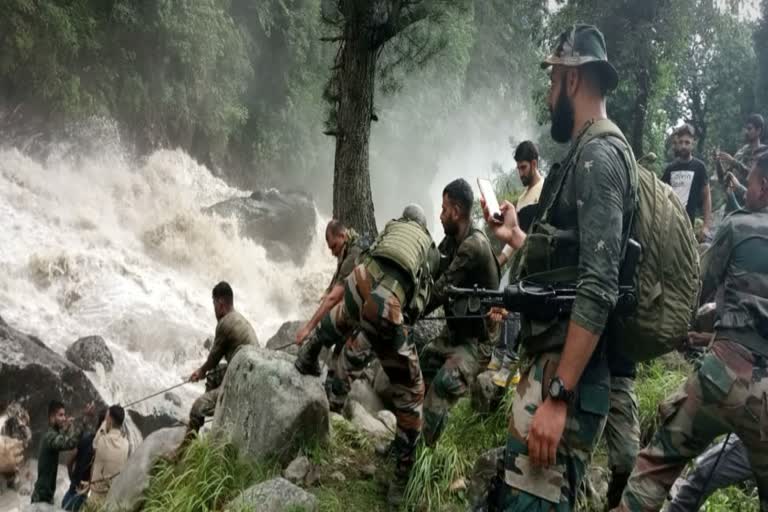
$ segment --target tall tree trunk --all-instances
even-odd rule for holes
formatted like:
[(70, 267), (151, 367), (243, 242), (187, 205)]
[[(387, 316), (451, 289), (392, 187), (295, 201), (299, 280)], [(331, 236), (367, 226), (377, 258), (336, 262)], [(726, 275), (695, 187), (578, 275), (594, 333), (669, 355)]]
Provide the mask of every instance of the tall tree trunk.
[(347, 23), (346, 37), (338, 61), (340, 65), (338, 80), (338, 98), (336, 120), (336, 146), (334, 168), (333, 216), (362, 233), (375, 236), (377, 232), (370, 183), (369, 160), (369, 144), (377, 53), (371, 46), (370, 31), (351, 28), (352, 23)]
[[(762, 0), (762, 19), (754, 35), (755, 49), (757, 55), (758, 65), (758, 78), (756, 82), (756, 103), (759, 112), (768, 112), (768, 0)], [(763, 139), (768, 141), (768, 136), (764, 129)]]

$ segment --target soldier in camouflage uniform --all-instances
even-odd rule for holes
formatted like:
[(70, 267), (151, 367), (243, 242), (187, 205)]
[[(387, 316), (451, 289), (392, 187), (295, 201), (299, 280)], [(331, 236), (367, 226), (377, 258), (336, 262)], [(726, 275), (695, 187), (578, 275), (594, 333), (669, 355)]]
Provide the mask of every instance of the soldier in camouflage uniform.
[(744, 137), (746, 144), (732, 156), (722, 151), (715, 152), (715, 157), (718, 162), (728, 173), (724, 181), (727, 190), (726, 213), (729, 213), (739, 208), (744, 201), (746, 179), (757, 156), (766, 150), (766, 146), (760, 142), (764, 131), (764, 118), (758, 114), (752, 114), (747, 119), (744, 126)]
[(499, 285), (499, 267), (488, 238), (482, 231), (472, 226), (471, 211), (474, 199), (470, 185), (464, 179), (457, 179), (446, 186), (443, 192), (442, 211), (440, 217), (446, 236), (438, 247), (443, 258), (441, 264), (446, 270), (440, 273), (431, 295), (430, 310), (443, 305), (447, 319), (447, 324), (438, 337), (427, 344), (420, 355), (420, 363), (427, 387), (424, 409), (425, 424), (424, 437), (427, 444), (432, 445), (436, 442), (443, 430), (451, 407), (467, 392), (484, 363), (488, 361), (490, 351), (488, 326), (498, 330), (499, 324), (482, 319), (450, 319), (454, 315), (465, 316), (472, 313), (466, 309), (466, 301), (452, 304), (448, 303), (447, 289), (451, 286), (468, 288), (477, 285), (484, 288), (497, 289)]
[(702, 302), (707, 302), (714, 296), (718, 305), (714, 339), (707, 354), (703, 356), (695, 372), (681, 388), (659, 406), (659, 429), (647, 447), (640, 452), (618, 510), (638, 511), (659, 511), (671, 486), (688, 461), (706, 449), (716, 437), (734, 431), (747, 447), (758, 488), (762, 510), (768, 509), (768, 337), (768, 154), (758, 158), (748, 177), (746, 209), (735, 212), (724, 220), (702, 262)]
[(497, 237), (519, 251), (513, 276), (538, 283), (577, 282), (577, 293), (571, 311), (552, 316), (530, 311), (522, 314), (521, 344), (530, 362), (523, 373), (512, 408), (503, 468), (489, 491), (488, 509), (508, 512), (529, 511), (565, 511), (574, 509), (576, 494), (609, 412), (610, 375), (604, 348), (621, 335), (605, 332), (608, 318), (618, 299), (618, 282), (621, 253), (636, 202), (634, 163), (627, 158), (630, 149), (616, 137), (587, 137), (594, 120), (606, 120), (605, 94), (618, 85), (618, 74), (608, 62), (604, 38), (594, 26), (576, 25), (561, 35), (555, 53), (542, 64), (552, 69), (549, 102), (552, 118), (551, 136), (558, 142), (571, 141), (571, 149), (561, 164), (552, 167), (542, 190), (537, 217), (527, 235), (519, 227), (514, 205), (503, 203), (504, 222), (490, 218), (486, 207), (484, 216)]
[(353, 271), (345, 282), (344, 299), (322, 318), (319, 326), (302, 345), (295, 363), (297, 370), (303, 374), (320, 375), (318, 358), (323, 346), (329, 347), (343, 340), (356, 330), (372, 348), (390, 382), (390, 391), (397, 421), (397, 431), (392, 451), (396, 461), (395, 478), (389, 487), (388, 502), (396, 507), (402, 500), (409, 473), (414, 461), (416, 444), (421, 431), (424, 394), (424, 384), (415, 347), (409, 337), (406, 320), (415, 321), (427, 305), (433, 269), (439, 265), (439, 256), (422, 217), (418, 222), (406, 217), (389, 222), (363, 260)]
[(246, 318), (234, 309), (233, 298), (233, 292), (229, 284), (225, 282), (220, 282), (213, 288), (212, 297), (217, 324), (214, 341), (207, 359), (204, 364), (191, 375), (189, 380), (194, 383), (205, 377), (208, 372), (214, 371), (206, 386), (206, 392), (194, 402), (190, 412), (190, 417), (188, 427), (189, 434), (199, 431), (204, 423), (206, 417), (214, 414), (219, 395), (219, 389), (227, 367), (218, 363), (223, 359), (229, 363), (242, 346), (248, 344), (258, 344), (257, 337), (253, 328)]
[[(340, 220), (332, 219), (326, 227), (326, 243), (333, 256), (337, 258), (337, 268), (318, 308), (312, 317), (296, 334), (296, 340), (300, 345), (328, 312), (343, 299), (345, 281), (357, 264), (363, 250), (359, 235), (353, 229), (346, 227)], [(359, 377), (372, 355), (370, 348), (363, 339), (353, 335), (343, 343), (335, 346), (325, 385), (331, 409), (337, 411), (341, 409), (349, 391), (352, 380)]]
[[(52, 401), (48, 407), (49, 428), (42, 439), (38, 456), (38, 474), (31, 499), (31, 503), (44, 502), (53, 505), (59, 462), (59, 452), (71, 450), (76, 447), (82, 433), (87, 427), (89, 422), (85, 421), (85, 418), (73, 423), (73, 419), (66, 416), (64, 405), (57, 401)], [(92, 403), (86, 407), (83, 416), (90, 419), (94, 414), (94, 404)]]

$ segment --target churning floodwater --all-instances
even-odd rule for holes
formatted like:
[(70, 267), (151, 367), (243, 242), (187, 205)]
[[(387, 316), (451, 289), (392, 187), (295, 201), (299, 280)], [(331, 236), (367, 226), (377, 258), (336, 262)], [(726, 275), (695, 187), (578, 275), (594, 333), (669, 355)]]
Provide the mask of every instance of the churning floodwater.
[[(116, 363), (112, 372), (87, 372), (107, 403), (127, 403), (180, 382), (205, 359), (204, 339), (213, 335), (215, 324), (210, 293), (214, 283), (225, 279), (234, 286), (236, 307), (252, 322), (263, 345), (285, 320), (304, 318), (318, 299), (335, 265), (320, 235), (306, 242), (307, 263), (300, 267), (291, 262), (278, 262), (268, 259), (264, 248), (239, 234), (236, 220), (203, 215), (200, 209), (231, 197), (249, 195), (249, 191), (233, 189), (181, 151), (159, 150), (138, 164), (128, 159), (116, 148), (106, 145), (99, 154), (52, 153), (43, 163), (15, 148), (0, 149), (0, 315), (13, 327), (41, 338), (47, 346), (61, 355), (79, 336), (102, 335), (113, 354)], [(140, 413), (166, 412), (182, 418), (203, 386), (190, 384), (174, 391), (182, 401), (180, 408), (161, 397), (135, 406)]]

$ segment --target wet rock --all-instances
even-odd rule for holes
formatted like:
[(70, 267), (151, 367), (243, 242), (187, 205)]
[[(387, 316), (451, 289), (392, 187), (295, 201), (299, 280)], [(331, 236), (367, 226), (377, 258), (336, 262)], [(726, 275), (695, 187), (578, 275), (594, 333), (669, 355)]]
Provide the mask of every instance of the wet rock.
[(67, 349), (65, 353), (66, 357), (69, 361), (85, 371), (95, 371), (95, 364), (98, 363), (102, 365), (106, 371), (111, 371), (114, 365), (114, 360), (111, 352), (101, 336), (87, 336), (77, 340), (71, 345)]
[(360, 404), (352, 400), (347, 400), (344, 407), (343, 414), (345, 418), (349, 420), (352, 424), (363, 432), (372, 437), (386, 440), (390, 440), (394, 439), (394, 431), (392, 431), (381, 421), (372, 415)]
[(233, 198), (203, 209), (204, 213), (214, 213), (223, 217), (234, 216), (237, 220), (242, 234), (264, 246), (270, 258), (280, 261), (291, 260), (300, 265), (306, 261), (307, 249), (311, 244), (314, 237), (317, 218), (315, 206), (310, 197), (302, 193), (281, 192), (274, 189), (254, 191), (251, 196)]
[(378, 412), (375, 416), (378, 420), (382, 422), (385, 426), (392, 434), (396, 433), (396, 428), (397, 421), (395, 415), (391, 411), (387, 410), (383, 410)]
[(316, 497), (297, 486), (282, 478), (277, 478), (257, 484), (243, 492), (228, 505), (225, 510), (230, 511), (252, 510), (262, 512), (284, 512), (288, 510), (300, 510), (304, 512), (314, 512), (318, 510), (318, 503)]
[(297, 485), (301, 485), (311, 469), (311, 464), (308, 458), (304, 456), (300, 456), (293, 460), (283, 472), (283, 477), (290, 482)]
[(172, 392), (166, 392), (163, 396), (165, 400), (166, 400), (171, 403), (175, 406), (181, 408), (183, 404), (182, 399), (176, 394)]
[(150, 474), (153, 465), (160, 457), (172, 455), (182, 442), (186, 431), (184, 427), (161, 429), (152, 434), (132, 453), (120, 474), (114, 479), (104, 506), (109, 510), (118, 510), (133, 512), (140, 510), (144, 500), (143, 494), (149, 486)]
[(180, 425), (179, 419), (165, 412), (155, 412), (146, 415), (130, 409), (127, 412), (143, 437), (145, 438), (156, 431), (167, 428), (176, 427)]
[[(409, 331), (412, 340), (415, 344), (419, 353), (429, 342), (438, 337), (442, 329), (446, 326), (446, 322), (443, 320), (434, 320), (422, 319), (413, 326)], [(440, 317), (445, 316), (441, 307), (429, 316), (434, 317)]]
[(372, 385), (369, 381), (362, 379), (353, 381), (350, 392), (347, 398), (360, 404), (371, 414), (375, 415), (380, 411), (385, 409), (385, 405), (381, 397), (377, 394)]
[(96, 404), (97, 410), (106, 406), (105, 402), (83, 371), (50, 349), (38, 338), (26, 334), (13, 328), (0, 317), (0, 408), (15, 401), (24, 409), (29, 412), (29, 426), (35, 439), (48, 429), (47, 407), (50, 401), (57, 398), (66, 404), (68, 414), (78, 415), (91, 400)]
[(214, 418), (213, 431), (221, 431), (239, 448), (242, 455), (259, 461), (275, 457), (284, 463), (294, 458), (303, 444), (326, 441), (329, 433), (329, 407), (322, 381), (316, 377), (298, 374), (293, 365), (294, 357), (284, 353), (247, 345), (239, 351), (230, 364), (222, 385), (221, 395)]
[(301, 321), (289, 321), (284, 323), (283, 323), (276, 333), (267, 341), (266, 348), (273, 350), (279, 350), (295, 356), (298, 352), (299, 346), (295, 344), (295, 336), (297, 332), (305, 323)]

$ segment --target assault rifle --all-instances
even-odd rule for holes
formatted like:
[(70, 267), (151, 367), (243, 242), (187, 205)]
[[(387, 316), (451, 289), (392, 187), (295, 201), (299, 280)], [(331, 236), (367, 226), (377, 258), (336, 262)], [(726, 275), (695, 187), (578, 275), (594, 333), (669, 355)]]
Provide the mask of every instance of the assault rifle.
[[(512, 283), (502, 290), (490, 290), (477, 287), (469, 288), (449, 287), (448, 292), (449, 299), (454, 302), (459, 300), (466, 301), (466, 310), (476, 314), (486, 313), (491, 307), (502, 307), (511, 312), (522, 312), (532, 319), (547, 320), (569, 314), (577, 293), (576, 285), (572, 283), (562, 283), (544, 284), (523, 280)], [(634, 282), (635, 271), (642, 252), (640, 245), (634, 239), (629, 239), (619, 277), (619, 296), (615, 312), (621, 315), (630, 314), (637, 306), (637, 298)]]

